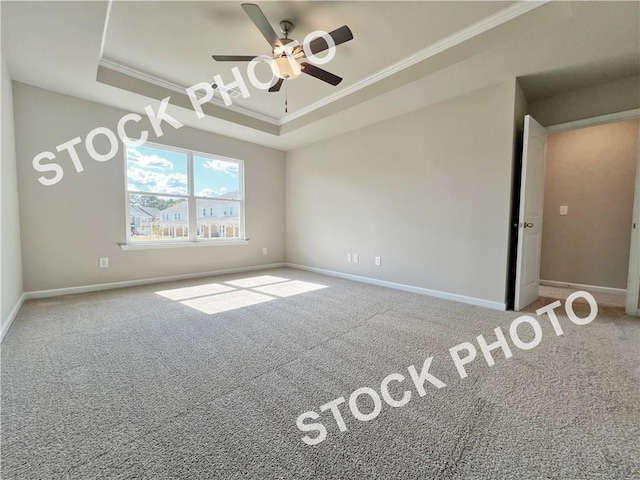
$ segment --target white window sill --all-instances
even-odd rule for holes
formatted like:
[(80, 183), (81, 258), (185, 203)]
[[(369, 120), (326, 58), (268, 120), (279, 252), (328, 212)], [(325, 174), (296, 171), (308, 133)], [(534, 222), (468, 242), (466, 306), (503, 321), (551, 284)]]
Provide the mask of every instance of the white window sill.
[(210, 247), (230, 246), (245, 245), (249, 244), (249, 239), (235, 239), (231, 240), (213, 240), (209, 241), (205, 240), (197, 241), (169, 242), (160, 241), (156, 242), (146, 242), (123, 244), (119, 245), (122, 251), (139, 250), (161, 249), (176, 248)]

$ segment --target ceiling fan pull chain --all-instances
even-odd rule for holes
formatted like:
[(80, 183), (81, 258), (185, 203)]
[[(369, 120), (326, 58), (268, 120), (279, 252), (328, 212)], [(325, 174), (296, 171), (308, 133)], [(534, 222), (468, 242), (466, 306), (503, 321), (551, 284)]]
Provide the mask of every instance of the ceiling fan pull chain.
[(285, 80), (285, 113), (288, 113), (288, 83), (286, 79)]

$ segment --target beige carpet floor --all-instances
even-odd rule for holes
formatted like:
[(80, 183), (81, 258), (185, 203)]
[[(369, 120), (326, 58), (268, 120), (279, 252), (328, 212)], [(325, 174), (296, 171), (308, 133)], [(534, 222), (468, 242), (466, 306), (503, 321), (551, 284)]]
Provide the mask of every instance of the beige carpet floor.
[[(557, 336), (546, 317), (540, 318), (542, 340), (530, 351), (516, 348), (507, 332), (516, 315), (290, 269), (274, 270), (30, 301), (25, 303), (1, 347), (1, 475), (3, 479), (503, 479), (640, 479), (639, 319), (626, 316), (620, 308), (601, 308), (597, 318), (586, 326), (574, 325), (559, 308), (563, 335)], [(393, 408), (382, 400), (380, 413), (369, 421), (357, 420), (348, 405), (351, 393), (366, 386), (381, 394), (381, 380), (395, 372), (406, 379), (390, 383), (390, 395), (398, 401), (407, 390), (412, 394), (405, 406)], [(315, 446), (305, 445), (302, 432), (295, 425), (299, 414), (314, 410), (327, 431), (326, 439)], [(488, 366), (475, 338), (482, 334), (490, 344), (500, 326), (512, 350), (511, 359), (494, 350), (495, 366)], [(467, 378), (460, 378), (448, 349), (464, 342), (472, 342), (478, 350), (476, 359), (466, 366)], [(429, 372), (447, 385), (439, 390), (427, 381), (423, 397), (411, 379), (408, 367), (414, 365), (418, 374), (428, 357), (433, 357)], [(345, 402), (336, 407), (343, 417), (346, 432), (339, 429), (329, 408), (321, 413), (320, 406), (344, 396)], [(364, 393), (356, 399), (356, 407), (365, 417), (373, 411), (376, 403)], [(530, 341), (534, 332), (525, 325), (519, 330), (523, 340)], [(585, 316), (585, 305), (575, 311)]]

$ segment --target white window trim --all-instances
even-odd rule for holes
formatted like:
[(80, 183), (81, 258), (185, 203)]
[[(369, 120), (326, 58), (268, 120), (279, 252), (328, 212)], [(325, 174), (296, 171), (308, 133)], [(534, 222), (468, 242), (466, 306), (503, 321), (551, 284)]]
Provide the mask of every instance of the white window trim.
[[(245, 223), (246, 211), (244, 173), (244, 160), (237, 159), (220, 155), (150, 142), (145, 142), (143, 146), (167, 150), (187, 155), (188, 195), (183, 195), (130, 191), (128, 182), (127, 145), (124, 146), (125, 217), (126, 223), (126, 244), (119, 244), (122, 251), (152, 249), (193, 247), (214, 246), (246, 245), (250, 242), (246, 234)], [(220, 199), (216, 200), (236, 202), (239, 206), (239, 229), (240, 238), (215, 238), (197, 239), (197, 233), (198, 228), (197, 221), (197, 199), (211, 200), (211, 197), (196, 197), (193, 190), (195, 183), (193, 168), (195, 155), (238, 164), (239, 168), (238, 195), (239, 200)], [(146, 195), (167, 196), (186, 199), (188, 203), (188, 216), (189, 236), (188, 240), (172, 241), (163, 240), (153, 241), (139, 241), (133, 242), (131, 238), (130, 207), (130, 194)]]
[(223, 240), (219, 239), (207, 239), (205, 240), (173, 242), (166, 241), (146, 242), (140, 242), (119, 245), (122, 251), (144, 250), (159, 249), (181, 248), (204, 247), (237, 246), (250, 244), (249, 238), (244, 240), (240, 239)]

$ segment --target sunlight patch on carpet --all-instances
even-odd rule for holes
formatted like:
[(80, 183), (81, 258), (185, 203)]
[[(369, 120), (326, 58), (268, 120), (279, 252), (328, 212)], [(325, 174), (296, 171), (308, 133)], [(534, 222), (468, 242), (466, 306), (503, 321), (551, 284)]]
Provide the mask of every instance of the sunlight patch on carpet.
[(216, 283), (213, 284), (201, 285), (191, 287), (187, 287), (175, 289), (156, 292), (159, 295), (169, 299), (177, 301), (210, 295), (233, 291), (236, 288)]
[(274, 300), (294, 296), (327, 288), (329, 286), (269, 275), (262, 275), (237, 280), (159, 291), (155, 293), (170, 300), (178, 301), (183, 305), (193, 308), (201, 312), (211, 315), (254, 305)]
[(200, 311), (207, 314), (214, 314), (237, 309), (275, 300), (276, 298), (249, 291), (243, 290), (228, 293), (182, 301), (182, 304)]

